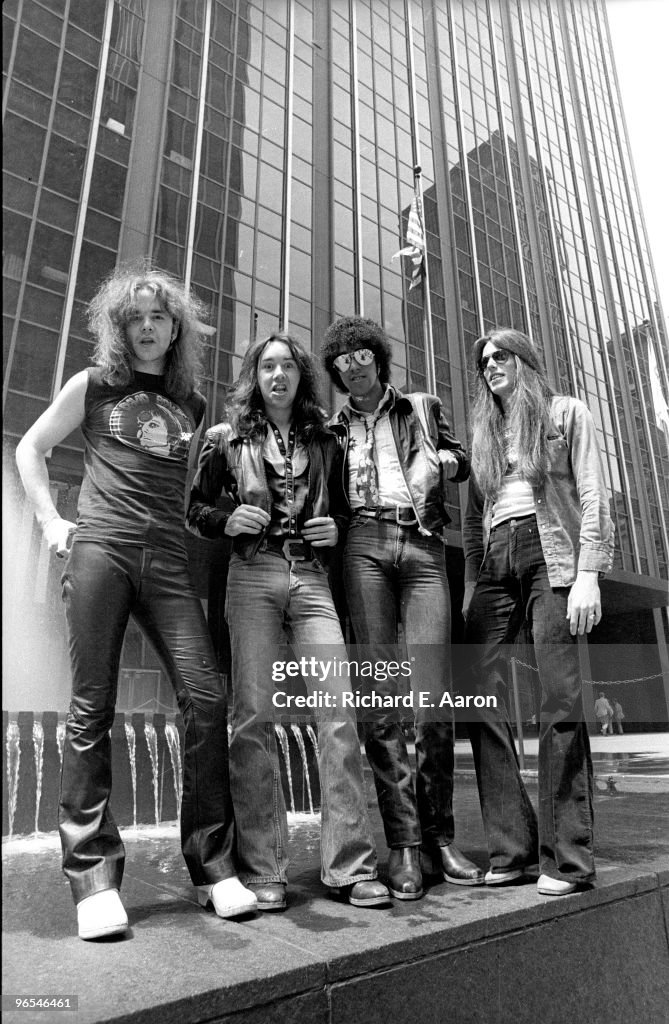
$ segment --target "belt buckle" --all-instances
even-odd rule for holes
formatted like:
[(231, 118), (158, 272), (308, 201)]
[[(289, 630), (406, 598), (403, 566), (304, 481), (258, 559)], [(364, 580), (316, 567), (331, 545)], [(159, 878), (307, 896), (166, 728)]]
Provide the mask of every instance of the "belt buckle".
[(411, 519), (401, 519), (400, 517), (402, 510), (400, 506), (395, 506), (395, 521), (397, 525), (406, 526), (411, 526), (416, 524), (417, 520), (414, 512), (414, 517)]
[(282, 550), (284, 558), (289, 561), (302, 561), (307, 560), (307, 547), (305, 541), (301, 538), (297, 537), (295, 538), (286, 538), (282, 546)]

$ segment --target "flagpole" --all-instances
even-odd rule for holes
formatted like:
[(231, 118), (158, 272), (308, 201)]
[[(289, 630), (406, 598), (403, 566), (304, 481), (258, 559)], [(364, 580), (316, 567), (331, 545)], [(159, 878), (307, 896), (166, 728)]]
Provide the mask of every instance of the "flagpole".
[(417, 200), (424, 238), (423, 269), (422, 285), (423, 289), (423, 341), (425, 360), (426, 391), (431, 394), (436, 394), (436, 375), (431, 313), (431, 307), (427, 250), (427, 232), (424, 213), (422, 185), (422, 176), (420, 162), (420, 146), (416, 113), (417, 106), (415, 87), (415, 73), (413, 47), (413, 31), (410, 0), (404, 0), (405, 18), (407, 25), (407, 58), (409, 83), (410, 120), (413, 156), (414, 193)]
[(424, 212), (423, 200), (421, 167), (417, 164), (414, 168), (414, 190), (417, 197), (420, 216), (422, 222), (425, 246), (424, 250), (422, 282), (423, 294), (423, 327), (426, 379), (426, 391), (430, 394), (436, 395), (436, 371), (432, 325), (429, 268), (427, 249), (427, 231)]

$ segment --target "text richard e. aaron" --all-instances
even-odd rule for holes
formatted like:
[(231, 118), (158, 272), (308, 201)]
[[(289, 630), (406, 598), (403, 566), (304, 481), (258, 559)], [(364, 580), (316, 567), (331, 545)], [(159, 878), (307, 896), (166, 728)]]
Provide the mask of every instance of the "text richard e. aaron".
[[(386, 683), (390, 680), (411, 679), (412, 661), (352, 660), (335, 658), (322, 660), (315, 657), (302, 657), (295, 660), (277, 660), (272, 663), (272, 682), (279, 683), (301, 676), (314, 686), (309, 694), (293, 694), (277, 688), (272, 697), (273, 706), (278, 710), (330, 708), (404, 708), (408, 709), (442, 707), (456, 708), (477, 707), (497, 707), (496, 695), (462, 695), (443, 690), (436, 701), (430, 690), (411, 691), (404, 693), (388, 693), (386, 688), (379, 692), (373, 689), (373, 683)], [(345, 680), (355, 685), (358, 681), (365, 684), (362, 691), (334, 685)]]

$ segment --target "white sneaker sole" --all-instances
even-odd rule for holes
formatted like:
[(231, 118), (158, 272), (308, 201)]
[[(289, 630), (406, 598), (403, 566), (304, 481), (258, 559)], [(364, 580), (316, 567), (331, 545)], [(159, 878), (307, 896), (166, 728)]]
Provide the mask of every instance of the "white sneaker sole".
[(486, 872), (484, 880), (487, 886), (501, 886), (521, 879), (525, 874), (525, 870), (520, 868), (502, 872), (494, 872), (490, 871)]
[(539, 894), (547, 896), (552, 896), (556, 897), (569, 895), (575, 892), (577, 888), (577, 884), (564, 882), (560, 880), (552, 880), (549, 882), (544, 882), (540, 879), (537, 884), (537, 890)]
[(112, 924), (102, 927), (87, 929), (78, 929), (79, 938), (83, 940), (91, 940), (109, 937), (116, 935), (124, 934), (128, 928), (128, 921), (124, 923), (120, 922), (116, 924)]

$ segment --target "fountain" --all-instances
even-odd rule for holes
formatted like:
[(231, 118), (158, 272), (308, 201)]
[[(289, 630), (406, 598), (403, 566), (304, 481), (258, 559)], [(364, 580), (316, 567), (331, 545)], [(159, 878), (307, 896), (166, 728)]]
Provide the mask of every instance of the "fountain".
[[(180, 717), (170, 721), (160, 714), (116, 713), (111, 731), (113, 789), (111, 801), (112, 812), (119, 827), (137, 827), (175, 821), (178, 817), (182, 798), (183, 728)], [(26, 836), (56, 831), (60, 775), (62, 767), (65, 736), (65, 717), (54, 712), (9, 714), (3, 711), (3, 725), (5, 737), (5, 794), (3, 820), (3, 837)], [(314, 726), (291, 724), (286, 727), (277, 722), (275, 729), (282, 756), (281, 773), (287, 807), (292, 813), (315, 815), (320, 805), (317, 772), (318, 741)], [(172, 785), (166, 777), (171, 770)]]

